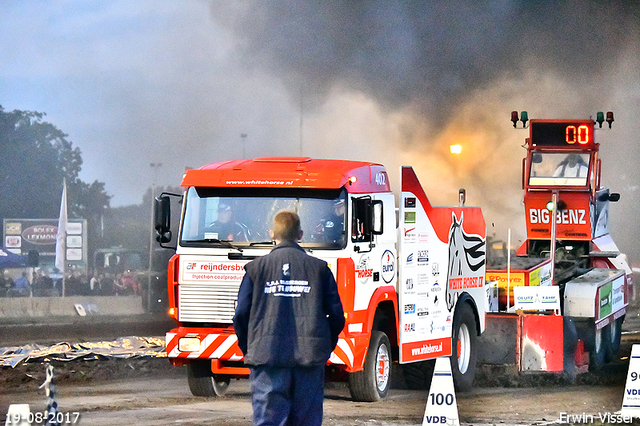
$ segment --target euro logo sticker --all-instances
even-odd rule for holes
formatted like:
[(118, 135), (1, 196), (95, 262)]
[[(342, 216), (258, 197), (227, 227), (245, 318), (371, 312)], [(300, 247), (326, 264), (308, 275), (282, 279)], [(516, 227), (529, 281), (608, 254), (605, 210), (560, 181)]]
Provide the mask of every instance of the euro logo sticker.
[(390, 250), (386, 250), (382, 255), (381, 260), (382, 273), (381, 275), (383, 280), (387, 283), (392, 282), (394, 278), (396, 273), (395, 266), (395, 256)]

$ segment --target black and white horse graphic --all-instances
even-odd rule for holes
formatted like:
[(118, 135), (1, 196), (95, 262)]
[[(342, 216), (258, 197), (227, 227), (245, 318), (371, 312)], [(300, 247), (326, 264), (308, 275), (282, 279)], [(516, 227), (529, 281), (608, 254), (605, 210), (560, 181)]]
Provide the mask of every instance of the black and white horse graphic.
[[(452, 213), (452, 222), (449, 234), (449, 262), (447, 272), (447, 283), (452, 278), (459, 278), (475, 276), (485, 263), (485, 240), (480, 235), (468, 234), (464, 231), (463, 227), (464, 213), (461, 213), (459, 222), (454, 211)], [(447, 284), (445, 295), (447, 308), (450, 312), (455, 305), (459, 292), (450, 290)]]

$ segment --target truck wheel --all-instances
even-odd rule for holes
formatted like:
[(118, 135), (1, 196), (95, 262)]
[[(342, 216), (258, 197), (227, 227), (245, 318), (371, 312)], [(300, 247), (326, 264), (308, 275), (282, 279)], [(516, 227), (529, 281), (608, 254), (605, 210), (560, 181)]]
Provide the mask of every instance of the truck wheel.
[(606, 362), (607, 347), (607, 343), (610, 338), (610, 325), (597, 330), (594, 323), (590, 344), (589, 363), (589, 371), (596, 371), (602, 368)]
[(467, 303), (457, 304), (453, 322), (452, 351), (452, 372), (455, 386), (458, 391), (467, 391), (471, 389), (475, 378), (477, 363), (477, 349), (476, 320), (471, 308)]
[(210, 365), (210, 361), (195, 361), (188, 364), (187, 367), (188, 382), (191, 393), (195, 396), (210, 397), (223, 396), (227, 392), (230, 381), (230, 377), (223, 375), (215, 375), (211, 372)]
[(616, 358), (620, 347), (621, 337), (621, 333), (622, 323), (625, 318), (622, 317), (610, 323), (609, 328), (609, 333), (607, 341), (606, 356), (606, 361), (609, 362)]
[(390, 386), (391, 372), (391, 355), (389, 339), (386, 334), (380, 331), (374, 330), (372, 332), (363, 370), (349, 374), (349, 387), (351, 396), (354, 401), (367, 402), (374, 402), (383, 400), (387, 395)]
[(432, 360), (422, 361), (405, 364), (402, 365), (403, 376), (407, 387), (412, 390), (428, 390), (430, 386), (436, 361)]

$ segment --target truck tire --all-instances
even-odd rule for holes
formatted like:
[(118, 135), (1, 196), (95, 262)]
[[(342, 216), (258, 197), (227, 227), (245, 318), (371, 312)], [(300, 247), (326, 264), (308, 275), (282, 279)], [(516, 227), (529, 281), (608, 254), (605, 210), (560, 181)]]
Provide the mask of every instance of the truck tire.
[(607, 343), (610, 338), (610, 324), (598, 330), (594, 324), (592, 328), (592, 332), (590, 337), (589, 366), (589, 371), (596, 371), (601, 369), (606, 362), (607, 350)]
[(191, 393), (195, 396), (210, 397), (218, 397), (223, 396), (227, 392), (231, 377), (222, 375), (215, 375), (211, 372), (210, 361), (195, 361), (187, 364), (187, 370), (188, 382)]
[(368, 351), (366, 356), (363, 370), (349, 374), (349, 387), (351, 396), (354, 401), (365, 402), (374, 402), (383, 400), (387, 395), (390, 387), (391, 375), (391, 351), (389, 340), (386, 334), (380, 331), (374, 330), (371, 334)]
[(466, 303), (458, 303), (455, 311), (453, 323), (452, 348), (452, 372), (455, 386), (457, 391), (467, 391), (471, 389), (475, 378), (477, 363), (477, 333), (476, 320), (471, 307)]
[(607, 341), (606, 354), (606, 361), (609, 362), (616, 359), (620, 347), (621, 337), (621, 330), (624, 317), (622, 317), (612, 321), (609, 326), (609, 332)]
[(403, 376), (407, 387), (412, 390), (428, 390), (430, 386), (436, 361), (432, 360), (422, 361), (405, 364), (402, 365)]

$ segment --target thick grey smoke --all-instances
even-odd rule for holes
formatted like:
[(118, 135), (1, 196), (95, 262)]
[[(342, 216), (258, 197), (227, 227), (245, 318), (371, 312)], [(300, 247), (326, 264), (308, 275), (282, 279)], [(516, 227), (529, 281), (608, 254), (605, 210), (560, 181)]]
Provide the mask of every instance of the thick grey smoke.
[(640, 3), (632, 1), (610, 2), (599, 1), (535, 2), (526, 0), (462, 1), (369, 1), (293, 2), (282, 0), (256, 0), (233, 5), (227, 2), (215, 2), (211, 9), (217, 22), (230, 27), (240, 39), (246, 63), (263, 69), (267, 68), (280, 77), (295, 95), (303, 88), (324, 98), (336, 84), (369, 94), (387, 108), (393, 110), (406, 106), (417, 107), (429, 119), (445, 120), (451, 108), (467, 100), (471, 92), (494, 82), (497, 77), (522, 75), (532, 63), (540, 69), (557, 72), (590, 83), (593, 77), (608, 69), (624, 54), (624, 47), (638, 38), (640, 19)]
[[(635, 243), (639, 231), (634, 212), (640, 202), (637, 190), (640, 176), (637, 170), (639, 137), (634, 127), (640, 102), (640, 3), (633, 1), (610, 2), (598, 1), (543, 2), (499, 0), (485, 2), (467, 1), (372, 1), (290, 2), (282, 0), (257, 0), (238, 3), (214, 2), (211, 7), (213, 20), (234, 32), (244, 65), (274, 74), (287, 88), (293, 104), (301, 101), (308, 116), (305, 128), (305, 147), (324, 147), (304, 150), (307, 154), (377, 160), (389, 166), (408, 163), (415, 166), (428, 193), (440, 204), (454, 204), (458, 186), (469, 189), (471, 202), (484, 208), (489, 231), (505, 239), (507, 228), (515, 228), (515, 246), (521, 241), (524, 227), (520, 167), (526, 131), (514, 131), (508, 122), (509, 110), (529, 110), (531, 118), (587, 118), (602, 110), (615, 110), (617, 119), (613, 130), (597, 134), (602, 144), (603, 180), (611, 189), (622, 193), (622, 201), (612, 207), (612, 232), (620, 247), (638, 260), (640, 252)], [(355, 129), (376, 128), (375, 137), (366, 141), (355, 130), (350, 138), (334, 129), (342, 116), (349, 117)], [(466, 155), (455, 158), (448, 153), (449, 143), (465, 143)], [(379, 117), (386, 125), (364, 119), (358, 122), (358, 111), (369, 111), (368, 117)]]

